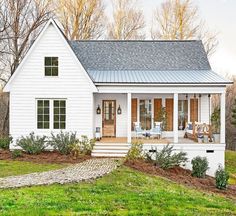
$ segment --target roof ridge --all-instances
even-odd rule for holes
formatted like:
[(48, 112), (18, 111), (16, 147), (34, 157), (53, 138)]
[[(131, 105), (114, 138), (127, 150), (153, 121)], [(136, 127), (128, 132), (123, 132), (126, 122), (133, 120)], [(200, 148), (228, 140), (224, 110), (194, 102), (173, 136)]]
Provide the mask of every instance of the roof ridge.
[(84, 39), (82, 40), (70, 40), (70, 42), (200, 42), (203, 40), (196, 40), (198, 39), (194, 40), (107, 40), (109, 39), (101, 40), (102, 39), (97, 40), (91, 39), (93, 40)]

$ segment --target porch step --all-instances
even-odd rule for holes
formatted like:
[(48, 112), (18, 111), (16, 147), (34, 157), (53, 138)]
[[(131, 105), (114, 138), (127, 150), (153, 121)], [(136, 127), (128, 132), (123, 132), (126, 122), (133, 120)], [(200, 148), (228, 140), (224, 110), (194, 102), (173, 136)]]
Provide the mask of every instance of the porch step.
[(129, 145), (125, 143), (96, 143), (92, 151), (92, 156), (97, 157), (125, 157), (128, 152), (129, 148)]

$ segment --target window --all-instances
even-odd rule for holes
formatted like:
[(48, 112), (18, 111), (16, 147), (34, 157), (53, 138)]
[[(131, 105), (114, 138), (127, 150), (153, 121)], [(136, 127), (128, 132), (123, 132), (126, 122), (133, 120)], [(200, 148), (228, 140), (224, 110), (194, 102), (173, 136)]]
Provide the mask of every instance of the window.
[(37, 103), (37, 128), (40, 129), (49, 129), (50, 115), (50, 105), (49, 100), (38, 100)]
[(53, 101), (54, 109), (54, 129), (65, 129), (66, 125), (66, 101), (64, 100), (55, 100)]
[(58, 76), (58, 57), (45, 57), (45, 76)]

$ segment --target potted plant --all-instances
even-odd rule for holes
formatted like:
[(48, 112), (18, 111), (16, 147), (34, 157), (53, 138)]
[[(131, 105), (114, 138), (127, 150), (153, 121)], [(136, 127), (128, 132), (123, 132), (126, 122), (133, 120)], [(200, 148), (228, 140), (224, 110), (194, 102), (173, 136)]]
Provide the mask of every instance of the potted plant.
[(212, 127), (213, 139), (215, 143), (219, 143), (220, 141), (220, 109), (218, 105), (217, 107), (215, 107), (213, 112), (211, 116), (211, 123)]

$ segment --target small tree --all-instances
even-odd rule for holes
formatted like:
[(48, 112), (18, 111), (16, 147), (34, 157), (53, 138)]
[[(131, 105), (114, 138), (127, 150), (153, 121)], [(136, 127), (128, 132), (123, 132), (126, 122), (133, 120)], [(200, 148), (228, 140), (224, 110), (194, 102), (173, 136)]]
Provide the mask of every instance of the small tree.
[(216, 133), (220, 133), (220, 109), (218, 105), (217, 107), (215, 107), (213, 112), (211, 116), (211, 120), (213, 132)]

